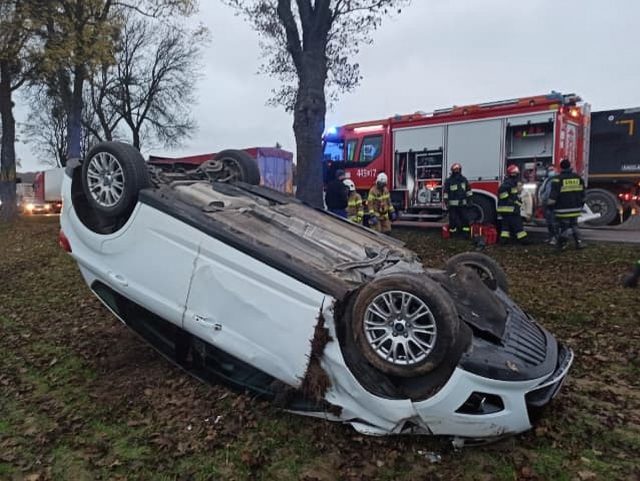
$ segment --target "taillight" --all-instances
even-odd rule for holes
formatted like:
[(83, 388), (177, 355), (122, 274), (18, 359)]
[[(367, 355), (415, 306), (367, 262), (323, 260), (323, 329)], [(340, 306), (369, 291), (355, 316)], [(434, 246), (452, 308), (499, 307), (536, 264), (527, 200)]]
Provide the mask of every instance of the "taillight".
[(62, 230), (60, 230), (59, 234), (58, 243), (61, 248), (67, 253), (71, 253), (72, 251), (70, 243), (68, 239)]

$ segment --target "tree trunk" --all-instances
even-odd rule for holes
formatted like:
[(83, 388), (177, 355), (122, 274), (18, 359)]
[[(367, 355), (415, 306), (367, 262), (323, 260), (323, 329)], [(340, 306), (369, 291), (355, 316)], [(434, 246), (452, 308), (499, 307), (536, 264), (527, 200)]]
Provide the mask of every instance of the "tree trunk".
[(85, 67), (80, 65), (75, 67), (73, 89), (70, 108), (68, 113), (67, 134), (67, 156), (65, 164), (72, 159), (81, 159), (82, 141), (82, 124), (83, 102), (83, 89), (85, 78)]
[(136, 149), (140, 150), (141, 141), (140, 134), (139, 130), (135, 128), (132, 128), (132, 140), (133, 145)]
[(326, 61), (324, 55), (314, 56), (306, 54), (304, 61), (304, 67), (300, 75), (298, 92), (294, 112), (294, 120), (293, 127), (296, 140), (297, 156), (297, 176), (296, 183), (297, 187), (296, 196), (301, 200), (309, 205), (318, 208), (324, 208), (323, 189), (322, 146), (322, 136), (325, 126), (326, 103), (324, 89), (326, 74)]
[(16, 167), (15, 144), (15, 119), (13, 115), (13, 107), (11, 81), (11, 67), (8, 61), (4, 60), (0, 60), (0, 117), (2, 128), (1, 134), (0, 157), (0, 201), (3, 203), (0, 207), (0, 221), (8, 222), (14, 220), (17, 215), (16, 198)]

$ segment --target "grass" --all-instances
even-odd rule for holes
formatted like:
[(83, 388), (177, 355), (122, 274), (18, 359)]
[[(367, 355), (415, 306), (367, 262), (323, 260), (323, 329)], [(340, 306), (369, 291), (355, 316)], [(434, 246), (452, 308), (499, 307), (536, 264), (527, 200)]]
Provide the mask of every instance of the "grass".
[[(638, 477), (637, 454), (640, 450), (640, 334), (637, 329), (638, 291), (620, 289), (617, 279), (640, 255), (638, 246), (599, 245), (558, 255), (543, 246), (488, 248), (509, 274), (512, 297), (575, 350), (577, 359), (565, 388), (533, 431), (490, 446), (452, 451), (444, 440), (413, 437), (367, 438), (346, 426), (292, 415), (219, 386), (206, 386), (184, 375), (141, 342), (93, 298), (80, 277), (76, 264), (56, 246), (57, 222), (50, 218), (29, 218), (10, 226), (0, 225), (0, 286), (0, 479), (79, 480), (280, 480), (501, 480), (623, 480)], [(428, 265), (441, 266), (448, 257), (469, 248), (465, 242), (444, 242), (436, 234), (412, 231), (396, 232)], [(428, 459), (431, 452), (441, 454), (441, 461), (434, 464)]]

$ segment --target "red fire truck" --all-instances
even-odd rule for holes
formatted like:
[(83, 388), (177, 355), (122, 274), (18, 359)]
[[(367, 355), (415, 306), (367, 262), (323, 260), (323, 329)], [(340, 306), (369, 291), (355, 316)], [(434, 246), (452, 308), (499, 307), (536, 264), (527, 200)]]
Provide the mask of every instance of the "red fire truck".
[(548, 165), (558, 165), (563, 157), (569, 158), (575, 170), (587, 180), (588, 163), (590, 106), (574, 94), (567, 95), (553, 92), (549, 94), (438, 110), (428, 114), (421, 112), (379, 120), (350, 124), (328, 130), (324, 137), (324, 156), (326, 181), (339, 169), (344, 169), (364, 195), (373, 184), (378, 173), (385, 172), (388, 176), (392, 200), (403, 218), (439, 219), (445, 215), (442, 199), (442, 186), (453, 163), (461, 163), (474, 192), (471, 211), (476, 222), (495, 222), (497, 192), (508, 164), (519, 165), (526, 192), (533, 194), (540, 181), (545, 178)]

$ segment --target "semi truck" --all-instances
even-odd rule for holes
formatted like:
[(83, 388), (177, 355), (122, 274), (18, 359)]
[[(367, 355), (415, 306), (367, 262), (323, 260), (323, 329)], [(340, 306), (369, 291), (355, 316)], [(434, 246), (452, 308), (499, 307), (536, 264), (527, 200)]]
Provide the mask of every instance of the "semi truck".
[(64, 168), (54, 168), (44, 171), (37, 172), (33, 184), (33, 199), (28, 205), (32, 206), (30, 210), (33, 213), (60, 213), (62, 208), (61, 188), (64, 175)]
[(588, 175), (589, 195), (587, 200), (592, 210), (599, 212), (602, 216), (591, 223), (602, 225), (625, 221), (632, 215), (637, 215), (640, 196), (640, 135), (638, 131), (640, 124), (640, 107), (601, 111), (591, 113), (591, 136)]
[[(547, 174), (549, 165), (558, 167), (562, 158), (568, 158), (577, 173), (590, 185), (591, 106), (577, 95), (553, 92), (549, 94), (441, 109), (430, 113), (419, 112), (384, 119), (349, 124), (328, 129), (324, 136), (324, 155), (325, 181), (329, 180), (337, 169), (344, 169), (365, 197), (379, 172), (385, 172), (389, 177), (392, 201), (404, 219), (441, 219), (447, 214), (442, 197), (442, 187), (452, 163), (461, 163), (474, 193), (470, 213), (475, 222), (493, 223), (496, 219), (497, 192), (508, 165), (516, 164), (520, 169), (528, 211), (524, 214), (531, 219), (541, 215), (535, 200), (535, 191)], [(599, 225), (611, 222), (611, 209), (617, 214), (624, 198), (638, 196), (627, 181), (615, 191), (598, 183), (588, 188), (584, 219)]]

